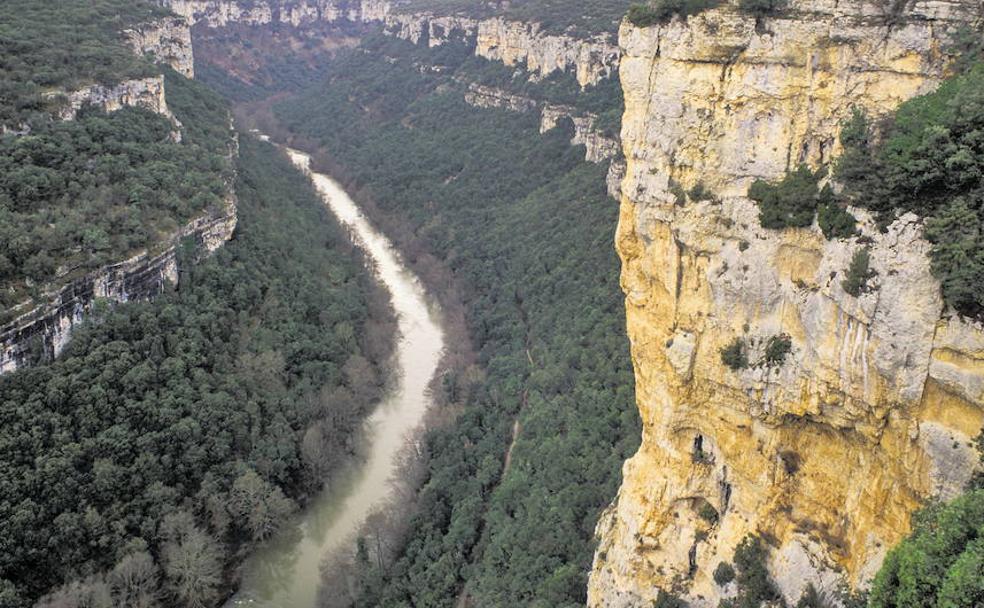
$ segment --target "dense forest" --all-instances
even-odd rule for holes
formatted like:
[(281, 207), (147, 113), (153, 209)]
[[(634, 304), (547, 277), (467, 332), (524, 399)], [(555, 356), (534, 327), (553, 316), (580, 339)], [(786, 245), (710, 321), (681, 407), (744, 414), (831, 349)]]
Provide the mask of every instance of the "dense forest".
[[(429, 466), (402, 549), (390, 560), (362, 551), (354, 582), (356, 605), (452, 606), (464, 588), (477, 605), (583, 605), (597, 517), (618, 490), (620, 465), (638, 444), (638, 427), (613, 240), (617, 206), (604, 192), (605, 167), (583, 163), (584, 150), (570, 147), (570, 124), (538, 136), (538, 116), (470, 108), (462, 99), (463, 90), (448, 74), (415, 70), (421, 49), (408, 50), (392, 62), (375, 53), (346, 52), (325, 68), (323, 82), (273, 107), (283, 137), (298, 133), (324, 149), (321, 161), (389, 227), (422, 277), (442, 276), (428, 267), (433, 253), (448, 269), (465, 300), (468, 324), (485, 378), (452, 373), (443, 380), (444, 398), (461, 410), (455, 422), (428, 435)], [(431, 62), (465, 62), (468, 51), (438, 48)], [(507, 449), (511, 452), (509, 470), (503, 471)], [(431, 280), (438, 293), (448, 286)]]
[(0, 606), (27, 606), (57, 584), (75, 580), (46, 601), (53, 606), (95, 606), (104, 596), (121, 606), (150, 606), (157, 603), (208, 606), (229, 586), (228, 569), (256, 542), (268, 537), (338, 463), (350, 456), (364, 415), (382, 387), (379, 367), (388, 354), (387, 305), (374, 291), (358, 257), (307, 182), (272, 146), (243, 137), (237, 184), (240, 223), (233, 241), (200, 265), (184, 264), (178, 288), (154, 301), (103, 309), (78, 331), (64, 356), (52, 364), (0, 377)]
[(46, 282), (122, 259), (129, 252), (154, 245), (195, 215), (221, 205), (228, 189), (231, 136), (228, 126), (228, 107), (217, 96), (172, 72), (167, 79), (168, 100), (172, 111), (185, 127), (180, 144), (171, 137), (176, 127), (169, 119), (144, 109), (128, 108), (109, 114), (96, 110), (83, 111), (76, 120), (61, 122), (41, 119), (33, 123), (31, 134), (0, 136), (0, 288), (0, 308), (18, 303)]

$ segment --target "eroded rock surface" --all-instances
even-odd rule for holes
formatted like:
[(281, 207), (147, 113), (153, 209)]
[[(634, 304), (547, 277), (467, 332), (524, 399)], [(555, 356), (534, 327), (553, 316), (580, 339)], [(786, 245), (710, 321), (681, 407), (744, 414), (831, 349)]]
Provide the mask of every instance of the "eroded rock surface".
[[(946, 311), (930, 267), (919, 219), (907, 214), (881, 233), (863, 211), (857, 210), (876, 275), (858, 298), (840, 286), (854, 251), (863, 245), (855, 238), (827, 241), (817, 227), (774, 231), (760, 227), (757, 206), (744, 196), (754, 178), (776, 179), (802, 162), (818, 167), (837, 157), (839, 125), (855, 105), (880, 116), (909, 98), (933, 90), (945, 75), (946, 59), (940, 50), (955, 27), (981, 18), (978, 1), (914, 2), (901, 19), (884, 13), (884, 3), (792, 0), (787, 14), (757, 23), (730, 5), (662, 26), (643, 29), (622, 25), (620, 73), (627, 106), (621, 134), (626, 164), (617, 241), (644, 437), (639, 452), (626, 463), (620, 496), (598, 524), (600, 542), (589, 587), (589, 606), (619, 608), (649, 604), (660, 588), (676, 591), (697, 606), (714, 606), (730, 591), (715, 584), (711, 573), (720, 561), (730, 562), (736, 545), (748, 534), (762, 534), (772, 549), (771, 568), (787, 602), (794, 604), (808, 582), (830, 592), (842, 581), (862, 587), (877, 570), (886, 551), (907, 533), (913, 511), (929, 497), (951, 497), (963, 484), (977, 459), (971, 442), (984, 420), (984, 328)], [(735, 371), (724, 365), (719, 351), (737, 337), (748, 345), (751, 367)], [(785, 333), (793, 347), (780, 365), (762, 363), (766, 341)], [(679, 202), (673, 185), (688, 189), (700, 183), (713, 193), (711, 200)], [(700, 516), (706, 504), (719, 513), (717, 523)]]

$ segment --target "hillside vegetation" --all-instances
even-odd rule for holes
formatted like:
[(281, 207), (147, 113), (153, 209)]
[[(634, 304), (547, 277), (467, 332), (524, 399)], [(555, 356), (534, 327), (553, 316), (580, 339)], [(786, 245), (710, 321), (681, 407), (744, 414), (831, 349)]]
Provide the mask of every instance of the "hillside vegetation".
[(179, 288), (152, 302), (127, 304), (98, 312), (76, 333), (64, 356), (52, 364), (0, 376), (0, 607), (27, 607), (56, 585), (73, 580), (41, 604), (47, 606), (103, 606), (101, 597), (115, 606), (212, 605), (229, 583), (227, 572), (253, 544), (269, 536), (337, 464), (350, 457), (364, 416), (381, 389), (378, 367), (390, 345), (383, 327), (387, 307), (374, 293), (361, 262), (305, 178), (271, 147), (244, 137), (237, 184), (240, 220), (235, 239), (198, 267), (185, 262)]
[(0, 9), (0, 125), (14, 126), (28, 121), (36, 114), (48, 108), (40, 94), (57, 89), (72, 90), (89, 83), (112, 84), (126, 78), (151, 75), (155, 70), (122, 43), (121, 30), (167, 14), (158, 4), (145, 0), (90, 0), (82, 1), (42, 0), (4, 0)]
[(63, 102), (58, 95), (92, 83), (112, 84), (128, 78), (161, 73), (161, 68), (134, 54), (122, 41), (122, 30), (166, 13), (150, 0), (101, 0), (64, 2), (53, 0), (12, 0), (0, 3), (0, 141), (0, 322), (10, 320), (6, 308), (40, 295), (53, 282), (65, 282), (101, 265), (121, 260), (141, 249), (155, 245), (191, 218), (219, 206), (226, 193), (230, 167), (227, 158), (231, 143), (226, 104), (203, 88), (189, 84), (179, 75), (169, 72), (166, 85), (169, 107), (184, 127), (180, 144), (173, 121), (145, 109), (127, 108), (110, 114), (84, 107), (75, 121), (58, 121), (53, 114)]
[(33, 122), (30, 135), (7, 135), (0, 138), (0, 311), (36, 293), (39, 285), (126, 258), (127, 253), (154, 245), (195, 215), (220, 206), (227, 193), (231, 167), (227, 161), (231, 143), (227, 105), (207, 90), (172, 72), (167, 80), (169, 106), (183, 124), (185, 136), (180, 144), (172, 139), (173, 124), (168, 119), (144, 109), (128, 108), (109, 114), (94, 110), (83, 112), (76, 121), (59, 122), (46, 118)]

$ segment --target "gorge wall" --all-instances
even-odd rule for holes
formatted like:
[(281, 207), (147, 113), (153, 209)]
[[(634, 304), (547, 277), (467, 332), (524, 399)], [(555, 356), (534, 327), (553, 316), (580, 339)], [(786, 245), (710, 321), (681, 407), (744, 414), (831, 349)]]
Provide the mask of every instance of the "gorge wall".
[[(205, 211), (153, 248), (136, 253), (126, 260), (103, 267), (74, 278), (63, 278), (41, 288), (43, 294), (3, 312), (4, 318), (12, 319), (0, 326), (0, 374), (16, 370), (39, 359), (57, 356), (69, 341), (72, 332), (100, 298), (117, 303), (154, 297), (163, 292), (167, 284), (176, 284), (178, 279), (178, 247), (187, 239), (192, 239), (199, 254), (209, 255), (231, 238), (237, 222), (236, 200), (231, 181), (223, 204), (217, 209)], [(180, 142), (181, 126), (168, 108), (163, 74), (144, 78), (124, 80), (115, 85), (94, 84), (74, 91), (56, 91), (49, 95), (59, 99), (56, 115), (59, 120), (74, 120), (82, 106), (93, 105), (109, 113), (125, 107), (140, 107), (169, 118), (174, 124), (173, 138)], [(169, 65), (183, 75), (193, 76), (193, 57), (190, 28), (184, 19), (167, 18), (124, 32), (124, 39), (136, 53), (150, 55), (152, 59)], [(238, 154), (238, 145), (230, 124), (230, 160)]]
[(163, 4), (192, 23), (201, 23), (210, 27), (223, 27), (231, 24), (260, 25), (275, 23), (288, 24), (296, 27), (319, 22), (330, 23), (341, 21), (384, 24), (387, 32), (413, 42), (439, 46), (454, 38), (463, 38), (475, 47), (475, 55), (511, 66), (522, 65), (536, 78), (543, 78), (557, 71), (572, 71), (582, 86), (594, 84), (605, 78), (612, 76), (618, 65), (619, 49), (606, 33), (587, 38), (546, 33), (539, 24), (505, 20), (501, 18), (477, 19), (462, 16), (401, 12), (401, 5), (384, 0), (259, 0), (246, 4), (232, 0), (161, 0)]
[[(755, 178), (777, 179), (799, 164), (826, 165), (839, 154), (839, 125), (857, 105), (876, 117), (891, 111), (906, 99), (933, 90), (946, 74), (946, 37), (960, 25), (980, 21), (982, 5), (976, 0), (907, 2), (903, 14), (886, 14), (888, 3), (791, 0), (783, 16), (756, 21), (728, 4), (688, 19), (648, 28), (622, 24), (620, 71), (626, 105), (621, 135), (626, 164), (617, 237), (639, 407), (644, 427), (641, 449), (625, 466), (621, 493), (597, 526), (600, 539), (589, 587), (589, 606), (617, 608), (649, 604), (660, 588), (676, 592), (696, 606), (711, 606), (735, 593), (734, 582), (721, 588), (711, 576), (718, 562), (731, 562), (735, 546), (748, 534), (760, 534), (770, 548), (770, 568), (787, 602), (795, 603), (808, 582), (830, 594), (842, 580), (857, 588), (871, 579), (886, 552), (908, 532), (912, 512), (931, 497), (954, 497), (973, 471), (978, 458), (972, 443), (984, 420), (984, 327), (947, 311), (930, 268), (919, 219), (907, 214), (881, 233), (861, 210), (855, 210), (877, 274), (871, 291), (854, 298), (840, 284), (859, 237), (827, 241), (817, 227), (776, 231), (761, 228), (756, 204), (744, 196)], [(739, 336), (750, 346), (751, 368), (734, 371), (723, 364), (719, 350)], [(780, 366), (758, 365), (768, 337), (790, 335), (793, 349)], [(715, 195), (709, 200), (683, 202), (673, 192), (701, 183)], [(700, 516), (711, 506), (718, 519)]]

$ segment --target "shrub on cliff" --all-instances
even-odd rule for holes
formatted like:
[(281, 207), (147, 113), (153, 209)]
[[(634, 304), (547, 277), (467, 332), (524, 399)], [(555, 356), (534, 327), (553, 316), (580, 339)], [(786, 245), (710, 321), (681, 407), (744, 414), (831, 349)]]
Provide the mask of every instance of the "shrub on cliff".
[(856, 218), (839, 203), (833, 200), (820, 203), (817, 211), (818, 223), (826, 239), (847, 238), (857, 233)]
[(912, 535), (890, 551), (872, 585), (869, 603), (870, 608), (920, 608), (926, 606), (953, 608), (980, 606), (984, 601), (984, 529), (980, 526), (984, 519), (984, 490), (975, 490), (946, 505), (932, 505), (917, 515)]
[(765, 229), (782, 229), (792, 227), (808, 227), (812, 224), (814, 216), (820, 203), (831, 203), (832, 193), (829, 188), (819, 189), (818, 182), (823, 173), (811, 171), (804, 163), (775, 184), (762, 180), (756, 180), (749, 189), (748, 196), (760, 205), (760, 222)]
[(845, 277), (842, 281), (841, 285), (845, 292), (857, 298), (867, 287), (868, 280), (874, 276), (874, 272), (870, 270), (870, 251), (866, 248), (862, 248), (855, 251)]
[(744, 343), (741, 338), (734, 338), (729, 344), (722, 348), (720, 352), (722, 362), (732, 370), (737, 371), (748, 367), (749, 363)]
[(960, 67), (963, 72), (945, 82), (934, 92), (902, 104), (892, 119), (877, 125), (880, 135), (874, 138), (875, 128), (857, 111), (844, 125), (840, 137), (845, 150), (837, 165), (836, 178), (845, 184), (845, 191), (855, 204), (873, 210), (882, 224), (890, 223), (900, 212), (909, 211), (926, 218), (926, 237), (933, 245), (931, 252), (934, 274), (942, 282), (944, 300), (962, 314), (976, 316), (984, 312), (984, 290), (979, 289), (984, 277), (984, 114), (984, 64), (978, 62), (971, 67)]
[(720, 586), (726, 585), (735, 579), (735, 571), (732, 565), (726, 562), (720, 562), (714, 571), (713, 576), (716, 583)]
[(739, 9), (758, 18), (774, 15), (786, 6), (787, 0), (740, 0), (739, 5)]
[(634, 25), (638, 27), (649, 27), (668, 22), (676, 15), (685, 18), (715, 7), (720, 4), (722, 0), (654, 0), (650, 3), (631, 6), (627, 14), (627, 19)]
[(739, 591), (734, 605), (739, 608), (757, 608), (765, 603), (780, 599), (779, 593), (770, 577), (766, 566), (767, 556), (767, 551), (760, 537), (751, 535), (743, 539), (736, 549), (734, 556), (734, 564), (737, 572), (736, 579)]
[(781, 334), (770, 337), (766, 345), (764, 360), (767, 365), (781, 365), (784, 361), (787, 355), (791, 352), (792, 344), (790, 336), (786, 334)]

